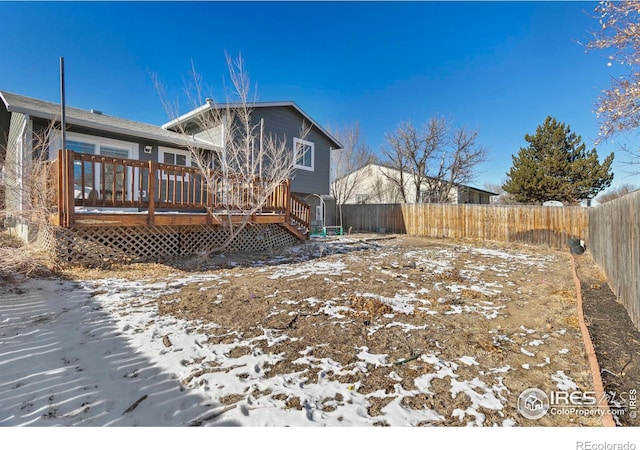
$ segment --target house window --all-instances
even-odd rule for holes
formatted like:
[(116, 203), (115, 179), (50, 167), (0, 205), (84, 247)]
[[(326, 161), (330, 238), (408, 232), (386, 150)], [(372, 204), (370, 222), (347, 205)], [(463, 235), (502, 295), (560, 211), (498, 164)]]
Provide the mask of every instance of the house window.
[(106, 146), (101, 145), (99, 151), (100, 155), (126, 159), (129, 158), (129, 150), (114, 147)]
[[(133, 184), (137, 184), (138, 173), (131, 168), (105, 163), (103, 168), (101, 163), (84, 162), (84, 169), (82, 161), (75, 161), (74, 165), (75, 197), (80, 198), (84, 190), (85, 199), (94, 189), (100, 198), (111, 199), (124, 197), (128, 200), (137, 199), (139, 194), (136, 189), (131, 193), (131, 178), (135, 178)], [(67, 133), (66, 148), (72, 152), (128, 159), (137, 159), (137, 144), (129, 142), (70, 132)], [(58, 151), (62, 146), (61, 135), (58, 131), (52, 138), (50, 145), (50, 158), (57, 158)]]
[[(193, 165), (189, 151), (165, 148), (159, 147), (159, 163), (188, 167), (192, 167)], [(170, 174), (163, 170), (162, 173), (162, 179), (166, 180), (168, 179), (172, 180), (183, 181), (183, 175), (178, 175)], [(186, 175), (187, 179), (188, 175)]]
[(356, 203), (360, 204), (364, 204), (367, 203), (368, 197), (368, 195), (366, 194), (355, 194), (355, 199)]
[(419, 203), (438, 203), (438, 199), (437, 195), (433, 192), (429, 190), (420, 190), (419, 201)]
[[(104, 173), (105, 177), (105, 186), (107, 186), (105, 193), (107, 199), (110, 195), (114, 195), (118, 198), (122, 198), (123, 192), (127, 188), (123, 185), (125, 178), (125, 173), (127, 173), (127, 177), (131, 177), (131, 169), (125, 169), (125, 167), (120, 165), (106, 164)], [(101, 156), (110, 156), (116, 158), (120, 158), (127, 159), (129, 154), (128, 150), (115, 147), (100, 145), (99, 152)], [(115, 192), (111, 193), (112, 187), (115, 186)]]
[(187, 166), (187, 159), (188, 159), (187, 155), (169, 152), (164, 152), (163, 157), (163, 163), (168, 164), (174, 165)]
[(294, 148), (294, 159), (295, 163), (294, 167), (300, 169), (312, 171), (314, 170), (314, 144), (311, 142), (303, 140), (298, 138), (294, 138), (293, 142)]
[(95, 145), (89, 143), (78, 141), (71, 140), (67, 140), (66, 145), (67, 149), (80, 153), (93, 154), (95, 153)]
[[(125, 193), (127, 198), (131, 197), (131, 192), (123, 192), (127, 189), (124, 184), (125, 178), (132, 176), (131, 169), (122, 166), (104, 163), (104, 171), (100, 168), (100, 164), (94, 164), (90, 162), (84, 162), (84, 172), (82, 167), (83, 163), (79, 161), (75, 161), (74, 168), (74, 176), (76, 188), (76, 197), (82, 197), (81, 189), (84, 189), (86, 198), (90, 194), (92, 190), (99, 190), (102, 184), (104, 185), (104, 191), (97, 194), (106, 199), (113, 199), (114, 195), (119, 199), (123, 198), (123, 193)], [(77, 153), (94, 154), (112, 157), (126, 159), (130, 158), (130, 150), (111, 145), (102, 145), (98, 142), (89, 142), (71, 139), (66, 141), (66, 148)], [(100, 181), (104, 173), (104, 183)], [(94, 166), (96, 170), (94, 174)]]

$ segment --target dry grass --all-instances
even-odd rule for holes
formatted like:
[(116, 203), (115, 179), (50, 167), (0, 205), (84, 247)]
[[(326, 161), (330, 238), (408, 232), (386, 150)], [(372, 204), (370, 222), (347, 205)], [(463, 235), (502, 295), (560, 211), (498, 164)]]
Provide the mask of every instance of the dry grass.
[(50, 255), (36, 248), (25, 245), (23, 241), (12, 235), (7, 232), (0, 232), (0, 285), (12, 282), (24, 277), (43, 276), (48, 276), (58, 269)]

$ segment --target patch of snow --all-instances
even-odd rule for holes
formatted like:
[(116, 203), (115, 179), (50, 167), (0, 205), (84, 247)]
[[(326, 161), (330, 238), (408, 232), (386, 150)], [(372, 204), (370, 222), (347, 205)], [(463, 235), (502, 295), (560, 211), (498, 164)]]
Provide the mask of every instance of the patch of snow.
[(556, 382), (557, 388), (564, 391), (570, 391), (568, 390), (574, 391), (578, 389), (577, 384), (568, 376), (562, 371), (558, 371), (553, 375), (552, 374), (551, 379)]
[(371, 364), (377, 367), (380, 366), (386, 367), (391, 365), (387, 363), (388, 354), (371, 354), (368, 352), (369, 348), (365, 346), (361, 347), (355, 347), (361, 351), (357, 355), (358, 358), (368, 364)]
[(346, 272), (346, 264), (341, 261), (309, 261), (301, 264), (280, 266), (272, 275), (268, 276), (269, 279), (292, 278), (296, 280), (306, 279), (313, 275), (339, 275)]
[(521, 347), (520, 352), (528, 356), (533, 357), (535, 356), (535, 353), (533, 353), (527, 350), (523, 347)]
[(457, 359), (467, 365), (471, 365), (476, 366), (480, 364), (474, 359), (476, 358), (468, 356), (464, 356), (460, 358)]

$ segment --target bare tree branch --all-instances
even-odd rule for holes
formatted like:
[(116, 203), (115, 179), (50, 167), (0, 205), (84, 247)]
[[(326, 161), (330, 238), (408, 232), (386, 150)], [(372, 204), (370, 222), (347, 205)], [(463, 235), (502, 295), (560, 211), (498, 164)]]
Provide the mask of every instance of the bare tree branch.
[(332, 130), (332, 133), (342, 144), (344, 148), (333, 150), (331, 156), (331, 194), (336, 200), (337, 213), (339, 224), (342, 225), (342, 205), (348, 202), (361, 187), (363, 181), (366, 177), (366, 174), (360, 170), (372, 161), (372, 154), (369, 148), (363, 141), (360, 135), (359, 123), (349, 126), (344, 126), (342, 129)]
[[(433, 117), (428, 119), (420, 131), (410, 123), (401, 123), (394, 133), (386, 136), (387, 144), (382, 153), (386, 158), (386, 164), (396, 170), (385, 175), (398, 189), (404, 202), (432, 202), (441, 203), (450, 201), (451, 192), (454, 186), (472, 181), (478, 166), (486, 160), (486, 149), (477, 144), (478, 133), (463, 127), (455, 127), (443, 118)], [(414, 195), (410, 196), (406, 189), (410, 186), (415, 190)]]
[[(618, 1), (602, 0), (595, 9), (595, 17), (599, 22), (599, 29), (591, 34), (591, 39), (586, 45), (587, 50), (603, 50), (610, 53), (608, 57), (609, 61), (607, 65), (611, 66), (616, 63), (627, 69), (625, 74), (618, 77), (612, 77), (610, 87), (603, 90), (597, 101), (596, 108), (596, 114), (600, 122), (600, 140), (605, 140), (620, 132), (627, 132), (636, 130), (640, 124), (640, 1)], [(630, 157), (629, 164), (634, 165), (640, 165), (640, 152), (636, 150), (626, 150)], [(640, 169), (634, 167), (631, 173), (638, 173)]]
[(601, 194), (597, 197), (597, 201), (601, 204), (617, 199), (623, 196), (640, 189), (638, 185), (628, 184), (623, 184), (615, 188), (610, 189)]
[[(209, 105), (189, 122), (174, 120), (176, 128), (185, 138), (185, 145), (190, 151), (192, 162), (198, 167), (209, 189), (215, 189), (216, 198), (221, 199), (221, 205), (212, 205), (207, 208), (216, 221), (228, 228), (228, 238), (215, 251), (226, 249), (245, 227), (249, 225), (252, 216), (260, 211), (277, 189), (282, 189), (283, 183), (291, 178), (294, 170), (294, 153), (300, 149), (291, 150), (286, 144), (286, 137), (280, 138), (271, 134), (265, 135), (262, 122), (252, 119), (252, 104), (258, 96), (252, 86), (241, 55), (233, 59), (226, 53), (226, 60), (232, 88), (227, 94), (224, 104), (216, 104), (212, 98), (202, 99), (202, 78), (196, 71), (192, 73), (191, 91), (186, 94), (188, 99), (198, 99), (192, 104), (193, 109)], [(173, 120), (179, 117), (173, 103), (169, 102), (161, 85), (156, 80), (156, 87), (166, 111)], [(303, 123), (299, 136), (302, 140), (311, 131), (311, 124)], [(219, 147), (217, 151), (206, 150), (213, 145)]]

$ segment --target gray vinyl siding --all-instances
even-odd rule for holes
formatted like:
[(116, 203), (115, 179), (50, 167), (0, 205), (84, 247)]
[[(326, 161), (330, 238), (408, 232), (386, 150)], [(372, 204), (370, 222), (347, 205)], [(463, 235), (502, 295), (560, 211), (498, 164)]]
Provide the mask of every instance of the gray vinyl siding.
[[(330, 153), (332, 146), (332, 141), (318, 127), (313, 127), (309, 133), (304, 139), (314, 144), (314, 154), (313, 171), (301, 169), (295, 169), (292, 178), (292, 191), (301, 196), (312, 194), (328, 195), (330, 191)], [(252, 124), (259, 128), (261, 119), (264, 119), (264, 136), (272, 136), (280, 142), (284, 141), (289, 152), (293, 155), (293, 138), (300, 138), (304, 117), (292, 106), (255, 107), (251, 113)], [(215, 128), (206, 132), (197, 128), (197, 123), (192, 123), (188, 131), (196, 136), (208, 139), (214, 138), (214, 142), (220, 138), (220, 131)]]
[[(301, 194), (319, 194), (328, 195), (330, 188), (330, 172), (329, 168), (331, 143), (320, 130), (314, 127), (304, 140), (314, 143), (314, 171), (296, 169), (293, 175), (292, 186), (292, 191)], [(255, 124), (259, 124), (261, 119), (264, 119), (264, 129), (265, 135), (271, 134), (280, 139), (284, 139), (289, 152), (293, 152), (293, 137), (300, 137), (303, 117), (292, 107), (279, 106), (268, 108), (255, 108), (252, 113), (252, 119)]]
[(15, 211), (19, 210), (19, 194), (22, 187), (18, 186), (17, 171), (19, 166), (18, 161), (18, 154), (17, 141), (21, 136), (21, 134), (25, 127), (27, 118), (24, 114), (18, 113), (11, 113), (7, 142), (5, 169), (5, 204), (7, 211)]

